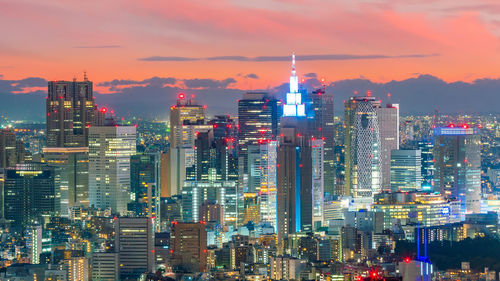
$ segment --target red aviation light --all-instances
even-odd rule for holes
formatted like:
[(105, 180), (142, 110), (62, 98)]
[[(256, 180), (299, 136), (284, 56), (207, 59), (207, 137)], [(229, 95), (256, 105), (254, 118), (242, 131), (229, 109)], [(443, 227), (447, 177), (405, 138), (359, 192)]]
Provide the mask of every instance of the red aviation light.
[(410, 259), (411, 258), (408, 257), (404, 258), (404, 262), (407, 263), (411, 262), (410, 261)]
[(107, 108), (106, 107), (102, 107), (100, 111), (103, 113), (106, 113), (107, 112)]
[(468, 125), (466, 124), (464, 124), (463, 127), (464, 129), (468, 129)]
[(455, 128), (455, 125), (453, 123), (448, 126), (451, 128)]
[(178, 96), (179, 99), (184, 99), (185, 97), (184, 93), (179, 93)]

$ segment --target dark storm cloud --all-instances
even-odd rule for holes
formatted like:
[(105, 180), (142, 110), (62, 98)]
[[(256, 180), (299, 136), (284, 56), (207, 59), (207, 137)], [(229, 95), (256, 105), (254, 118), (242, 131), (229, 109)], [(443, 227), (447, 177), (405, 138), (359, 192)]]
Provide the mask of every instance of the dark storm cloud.
[[(259, 56), (255, 57), (239, 56), (225, 56), (203, 57), (197, 57), (155, 56), (151, 57), (139, 58), (137, 59), (141, 61), (199, 61), (203, 60), (212, 61), (238, 61), (261, 62), (266, 62), (289, 61), (291, 56)], [(440, 54), (419, 54), (397, 55), (383, 55), (377, 54), (367, 55), (345, 54), (324, 54), (322, 55), (297, 55), (296, 59), (299, 61), (334, 60), (350, 60), (373, 59), (409, 58), (424, 58), (438, 56)]]
[(168, 77), (164, 78), (155, 76), (155, 77), (150, 78), (139, 81), (137, 80), (131, 80), (127, 79), (121, 80), (115, 79), (111, 81), (107, 81), (99, 83), (98, 86), (111, 87), (123, 86), (136, 85), (172, 85), (176, 83), (177, 79), (172, 77)]
[(304, 77), (309, 78), (317, 78), (317, 74), (315, 73), (307, 73), (303, 75)]

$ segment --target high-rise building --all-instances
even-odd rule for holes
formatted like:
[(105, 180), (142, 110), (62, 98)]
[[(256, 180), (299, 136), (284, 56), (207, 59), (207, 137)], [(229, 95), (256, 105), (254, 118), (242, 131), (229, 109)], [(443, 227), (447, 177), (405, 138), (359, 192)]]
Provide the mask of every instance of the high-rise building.
[[(160, 214), (160, 153), (142, 153), (131, 156), (130, 171), (132, 201), (129, 205), (129, 211), (133, 211), (136, 215), (150, 218), (159, 218)], [(158, 219), (155, 222), (161, 221)]]
[(388, 104), (384, 107), (379, 105), (376, 109), (379, 130), (380, 144), (380, 150), (381, 184), (382, 190), (386, 191), (391, 190), (391, 150), (399, 150), (399, 104)]
[(4, 173), (4, 215), (6, 220), (12, 220), (15, 226), (24, 226), (37, 222), (41, 223), (41, 216), (58, 215), (60, 206), (60, 196), (59, 192), (56, 188), (54, 168), (41, 164), (18, 164), (17, 166), (5, 169)]
[(46, 101), (46, 124), (47, 128), (46, 147), (83, 147), (88, 145), (88, 138), (89, 128), (94, 124), (95, 108), (92, 85), (85, 75), (84, 81), (52, 81), (48, 82), (48, 95)]
[(26, 245), (30, 252), (29, 253), (30, 259), (32, 264), (39, 264), (40, 262), (40, 255), (42, 252), (42, 226), (37, 224), (35, 225), (29, 225), (26, 229), (25, 233), (26, 241)]
[(119, 271), (119, 254), (115, 252), (93, 252), (91, 261), (92, 267), (92, 280), (120, 280)]
[(85, 257), (72, 257), (63, 261), (63, 268), (67, 273), (67, 280), (89, 281), (89, 262), (87, 258)]
[(334, 152), (335, 140), (334, 111), (334, 100), (333, 95), (327, 94), (323, 87), (322, 89), (318, 89), (308, 94), (308, 107), (307, 111), (310, 121), (309, 125), (310, 131), (310, 135), (316, 138), (324, 141), (324, 190), (327, 195), (337, 195), (335, 188), (335, 156)]
[(115, 220), (115, 249), (119, 254), (119, 270), (120, 280), (136, 280), (144, 273), (154, 272), (154, 234), (152, 226), (152, 219), (148, 218), (130, 218), (122, 217)]
[(283, 250), (283, 241), (291, 234), (302, 231), (312, 231), (312, 221), (313, 217), (312, 212), (313, 192), (312, 188), (313, 182), (311, 137), (308, 134), (307, 118), (305, 111), (305, 105), (302, 101), (302, 94), (298, 92), (298, 81), (295, 71), (295, 59), (293, 56), (292, 69), (292, 74), (290, 78), (290, 92), (286, 94), (287, 99), (284, 108), (284, 113), (281, 123), (280, 136), (277, 156), (278, 156), (277, 170), (278, 182), (277, 208), (278, 214), (278, 245), (279, 249)]
[(324, 160), (324, 156), (325, 142), (321, 139), (312, 140), (311, 146), (312, 176), (312, 211), (313, 229), (315, 229), (322, 226), (324, 221), (323, 219), (324, 195), (324, 179), (326, 174), (324, 167), (325, 165)]
[(462, 127), (457, 127), (451, 125), (448, 127), (438, 127), (433, 130), (434, 137), (435, 181), (435, 189), (448, 198), (455, 198), (461, 201), (462, 216), (466, 213), (480, 213), (481, 205), (481, 164), (480, 135), (478, 129), (470, 128), (466, 125)]
[(195, 171), (194, 166), (195, 168), (196, 156), (195, 149), (192, 145), (191, 147), (181, 147), (173, 148), (169, 149), (165, 156), (166, 168), (167, 172), (166, 177), (161, 177), (165, 179), (166, 184), (161, 187), (165, 193), (163, 197), (169, 197), (175, 195), (180, 194), (184, 181), (189, 179), (186, 173), (187, 170), (191, 171)]
[(183, 127), (187, 125), (201, 125), (205, 124), (205, 110), (204, 106), (198, 105), (194, 100), (194, 96), (188, 99), (184, 93), (179, 93), (176, 105), (171, 106), (170, 111), (170, 141), (171, 139), (170, 148), (176, 148), (180, 146), (184, 146), (191, 139), (193, 139), (195, 131), (190, 130), (185, 130)]
[(70, 210), (74, 207), (89, 207), (89, 194), (88, 183), (89, 177), (88, 172), (89, 170), (88, 147), (43, 147), (45, 162), (54, 167), (57, 187), (60, 191), (61, 215), (66, 217), (70, 217)]
[(239, 180), (239, 184), (248, 190), (248, 176), (249, 171), (248, 158), (248, 145), (258, 145), (265, 141), (277, 139), (279, 128), (279, 119), (281, 115), (281, 102), (267, 93), (259, 93), (251, 92), (243, 95), (243, 98), (238, 101), (238, 130)]
[(131, 201), (130, 186), (130, 157), (136, 153), (136, 128), (133, 126), (123, 126), (111, 125), (109, 126), (94, 126), (90, 128), (89, 137), (89, 205), (99, 209), (105, 210), (109, 208), (113, 213), (126, 214), (127, 210), (127, 204)]
[(14, 132), (6, 129), (0, 129), (0, 168), (14, 167), (18, 164), (24, 163), (25, 159), (25, 150), (24, 145), (22, 141), (16, 139), (16, 136)]
[(200, 215), (200, 208), (205, 202), (218, 204), (223, 208), (224, 224), (236, 226), (239, 214), (241, 213), (240, 209), (243, 207), (242, 194), (238, 191), (238, 187), (236, 183), (232, 181), (213, 181), (209, 182), (195, 181), (186, 181), (182, 189), (182, 216), (184, 222), (198, 222)]
[(379, 125), (376, 108), (378, 103), (373, 96), (366, 96), (364, 97), (351, 97), (345, 104), (345, 176), (346, 186), (345, 195), (351, 195), (354, 197), (372, 197), (373, 194), (381, 192), (381, 178), (380, 145)]
[(177, 267), (186, 269), (192, 272), (205, 272), (207, 263), (207, 238), (206, 223), (189, 223), (173, 222), (171, 230), (171, 241), (170, 245), (171, 249), (171, 263), (174, 268)]
[(277, 222), (277, 213), (276, 209), (277, 203), (277, 145), (278, 145), (277, 141), (270, 141), (260, 145), (260, 185), (259, 189), (260, 199), (260, 208), (261, 222), (266, 222), (272, 225), (276, 232)]
[(400, 191), (417, 191), (421, 190), (421, 185), (422, 181), (421, 176), (421, 165), (422, 161), (421, 156), (421, 150), (392, 150), (391, 155), (391, 165), (390, 169), (391, 183), (391, 189), (393, 192)]

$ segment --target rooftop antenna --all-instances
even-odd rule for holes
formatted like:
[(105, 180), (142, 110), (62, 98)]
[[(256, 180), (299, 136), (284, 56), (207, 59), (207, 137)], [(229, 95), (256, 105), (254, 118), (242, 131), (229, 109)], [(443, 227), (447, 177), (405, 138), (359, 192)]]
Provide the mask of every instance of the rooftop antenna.
[(296, 75), (295, 62), (295, 54), (293, 51), (292, 56), (292, 76), (295, 76)]
[(85, 70), (84, 73), (84, 81), (87, 82), (88, 80), (87, 76), (87, 72)]

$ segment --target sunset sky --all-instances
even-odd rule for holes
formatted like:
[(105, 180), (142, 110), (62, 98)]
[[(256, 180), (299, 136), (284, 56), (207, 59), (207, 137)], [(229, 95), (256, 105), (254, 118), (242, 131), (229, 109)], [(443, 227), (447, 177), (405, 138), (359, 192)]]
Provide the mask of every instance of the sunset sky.
[[(500, 71), (500, 2), (496, 0), (374, 0), (364, 1), (342, 0), (257, 0), (247, 1), (225, 0), (174, 1), (166, 0), (92, 0), (78, 1), (56, 0), (0, 0), (0, 74), (2, 79), (14, 80), (29, 77), (41, 77), (48, 80), (70, 80), (76, 75), (81, 80), (84, 69), (96, 84), (117, 79), (139, 81), (156, 76), (183, 79), (236, 79), (229, 87), (244, 89), (263, 89), (281, 84), (290, 75), (282, 70), (289, 66), (288, 56), (294, 51), (297, 55), (299, 75), (314, 72), (330, 81), (363, 77), (376, 82), (405, 79), (422, 74), (430, 74), (447, 81), (471, 81), (478, 78), (498, 78)], [(97, 86), (100, 93), (113, 92), (103, 86)]]

